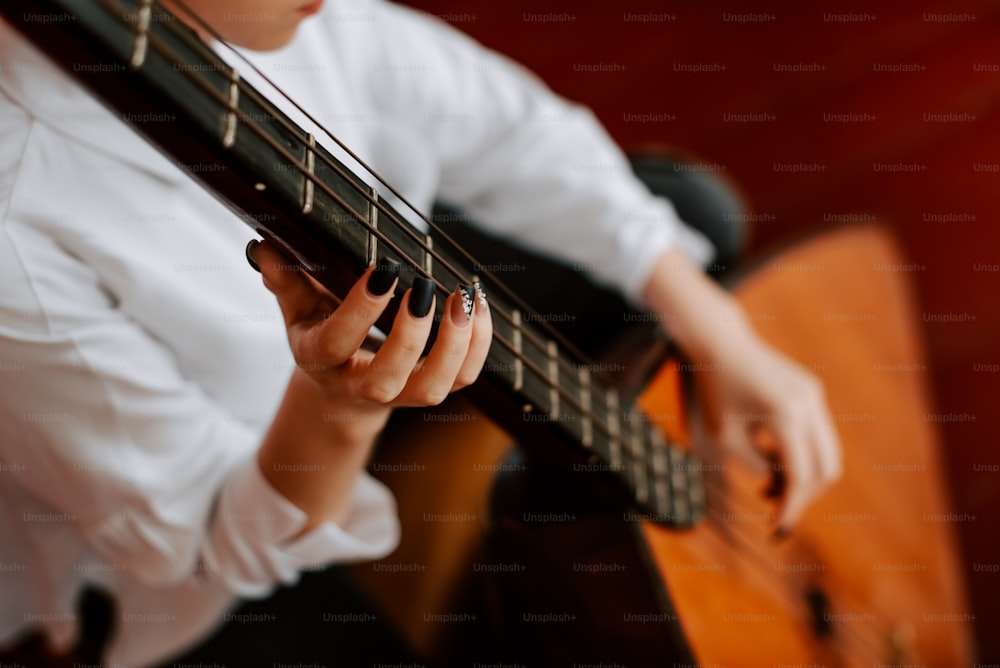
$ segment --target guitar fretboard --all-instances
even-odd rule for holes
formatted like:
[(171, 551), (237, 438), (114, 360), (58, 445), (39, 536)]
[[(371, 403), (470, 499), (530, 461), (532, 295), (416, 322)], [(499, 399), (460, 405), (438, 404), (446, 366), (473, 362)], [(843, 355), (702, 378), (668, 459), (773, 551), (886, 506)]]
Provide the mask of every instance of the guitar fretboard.
[[(19, 0), (5, 3), (0, 12), (45, 52), (124, 118), (135, 118), (134, 127), (190, 175), (203, 183), (261, 234), (277, 240), (332, 292), (341, 293), (366, 267), (382, 258), (394, 259), (404, 267), (397, 292), (403, 292), (418, 275), (432, 279), (438, 288), (437, 317), (457, 284), (480, 280), (490, 289), (492, 276), (476, 274), (477, 264), (458, 250), (434, 246), (431, 236), (410, 224), (387, 200), (278, 109), (176, 19), (150, 0)], [(665, 442), (659, 430), (632, 402), (626, 401), (593, 370), (594, 366), (566, 347), (534, 313), (511, 305), (499, 292), (491, 289), (490, 306), (494, 323), (493, 343), (479, 384), (488, 383), (491, 391), (470, 394), (479, 407), (505, 428), (531, 442), (557, 438), (624, 481), (636, 501), (661, 522), (682, 526), (694, 523), (704, 511), (705, 499), (699, 466), (683, 449)], [(179, 119), (176, 123), (142, 123), (144, 109), (173, 112)], [(128, 72), (115, 80), (107, 75), (109, 65), (123, 66)], [(28, 20), (42, 13), (73, 18), (56, 21)], [(78, 67), (81, 62), (105, 67)]]

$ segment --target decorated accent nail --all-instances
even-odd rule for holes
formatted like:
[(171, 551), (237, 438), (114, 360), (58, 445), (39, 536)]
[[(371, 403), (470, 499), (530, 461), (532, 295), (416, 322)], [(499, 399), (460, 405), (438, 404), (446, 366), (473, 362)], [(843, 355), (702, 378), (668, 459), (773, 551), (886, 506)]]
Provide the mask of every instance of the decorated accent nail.
[(481, 281), (476, 280), (473, 285), (476, 293), (478, 297), (479, 304), (483, 309), (488, 308), (488, 303), (485, 291), (482, 285)]
[(460, 318), (464, 315), (465, 322), (472, 318), (475, 303), (474, 296), (474, 288), (468, 285), (460, 284), (457, 289), (460, 298), (456, 302), (461, 308), (461, 313), (455, 314)]

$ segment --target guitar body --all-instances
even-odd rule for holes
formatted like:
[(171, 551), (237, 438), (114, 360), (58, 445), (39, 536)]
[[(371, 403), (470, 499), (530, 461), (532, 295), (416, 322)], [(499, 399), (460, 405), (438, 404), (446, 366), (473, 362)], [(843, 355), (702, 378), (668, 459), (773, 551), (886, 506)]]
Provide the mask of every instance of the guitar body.
[[(884, 232), (875, 227), (847, 227), (805, 241), (768, 260), (734, 291), (761, 334), (822, 378), (845, 452), (844, 477), (810, 508), (792, 535), (779, 541), (769, 534), (776, 505), (761, 495), (766, 482), (725, 461), (704, 464), (709, 513), (695, 528), (679, 532), (645, 520), (597, 467), (535, 461), (513, 449), (509, 436), (459, 401), (430, 416), (403, 418), (406, 437), (380, 452), (374, 469), (396, 492), (404, 527), (401, 548), (383, 563), (353, 567), (353, 573), (424, 658), (451, 664), (495, 656), (525, 665), (718, 666), (971, 666), (971, 638), (951, 521), (940, 472), (939, 447), (911, 292), (898, 250)], [(644, 390), (639, 402), (668, 435), (681, 438), (686, 431), (676, 367), (668, 363)]]
[[(926, 358), (914, 325), (918, 320), (906, 274), (891, 269), (906, 264), (885, 234), (874, 228), (846, 228), (801, 245), (772, 260), (737, 289), (739, 299), (765, 338), (821, 376), (845, 451), (843, 479), (811, 507), (792, 538), (780, 543), (769, 539), (766, 525), (752, 517), (772, 514), (774, 508), (760, 499), (760, 482), (733, 468), (718, 485), (731, 487), (740, 506), (722, 510), (725, 531), (713, 530), (712, 519), (683, 536), (646, 523), (642, 530), (661, 579), (680, 611), (685, 634), (701, 664), (772, 666), (775, 662), (853, 666), (890, 665), (965, 666), (971, 664), (967, 617), (950, 514), (941, 475), (940, 448), (928, 391)], [(829, 630), (824, 635), (811, 632), (805, 591), (823, 591)], [(647, 406), (670, 406), (669, 388), (653, 387), (645, 397)], [(726, 541), (727, 533), (740, 534), (735, 546)]]

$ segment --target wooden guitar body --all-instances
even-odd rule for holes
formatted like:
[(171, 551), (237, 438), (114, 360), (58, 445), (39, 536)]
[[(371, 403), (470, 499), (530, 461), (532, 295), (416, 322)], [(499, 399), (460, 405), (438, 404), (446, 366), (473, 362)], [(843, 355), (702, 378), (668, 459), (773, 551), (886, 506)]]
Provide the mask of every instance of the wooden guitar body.
[[(450, 664), (496, 655), (523, 665), (718, 666), (969, 666), (972, 661), (971, 638), (951, 523), (963, 519), (950, 513), (940, 473), (937, 421), (929, 399), (926, 360), (915, 328), (915, 309), (903, 259), (887, 234), (877, 227), (849, 227), (827, 232), (768, 259), (734, 290), (761, 334), (822, 377), (845, 452), (844, 477), (811, 508), (791, 536), (778, 540), (770, 535), (775, 503), (762, 497), (765, 482), (726, 460), (704, 460), (709, 513), (694, 529), (677, 531), (646, 520), (595, 467), (580, 462), (558, 466), (512, 453), (510, 438), (466, 405), (458, 403), (421, 420), (436, 427), (423, 434), (408, 423), (405, 437), (381, 453), (374, 469), (396, 492), (405, 529), (401, 549), (383, 563), (354, 567), (354, 574), (424, 657)], [(675, 438), (686, 432), (675, 367), (666, 366), (639, 398), (649, 417)]]
[[(768, 666), (778, 663), (837, 666), (905, 665), (964, 666), (971, 662), (967, 607), (962, 592), (952, 523), (959, 518), (950, 513), (942, 481), (938, 435), (928, 391), (929, 372), (916, 325), (918, 319), (903, 259), (885, 233), (877, 228), (842, 229), (803, 244), (773, 259), (736, 289), (741, 302), (767, 340), (814, 370), (823, 380), (844, 448), (844, 478), (810, 509), (792, 538), (780, 543), (769, 539), (766, 523), (756, 520), (774, 510), (758, 493), (760, 483), (734, 468), (716, 476), (739, 506), (722, 506), (688, 535), (669, 534), (656, 525), (644, 524), (643, 532), (665, 585), (680, 610), (685, 634), (701, 664)], [(806, 598), (809, 591), (821, 591), (828, 603), (815, 611), (825, 623), (803, 624), (813, 613)], [(650, 407), (670, 401), (669, 389), (652, 387), (645, 397)], [(826, 633), (812, 633), (810, 627), (827, 626)], [(721, 531), (711, 527), (721, 515)]]

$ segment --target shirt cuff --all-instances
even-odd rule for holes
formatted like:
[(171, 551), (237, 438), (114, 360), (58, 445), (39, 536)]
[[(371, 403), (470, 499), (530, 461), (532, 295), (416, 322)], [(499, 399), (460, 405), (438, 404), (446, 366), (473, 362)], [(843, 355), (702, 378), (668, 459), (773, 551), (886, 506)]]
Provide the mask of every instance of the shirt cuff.
[(327, 521), (298, 536), (308, 519), (307, 515), (273, 487), (263, 475), (255, 457), (251, 456), (230, 474), (222, 490), (212, 527), (212, 537), (205, 551), (207, 572), (218, 574), (228, 589), (241, 596), (250, 597), (266, 595), (278, 581), (286, 584), (295, 582), (301, 570), (334, 562), (374, 559), (387, 555), (398, 543), (400, 531), (394, 499), (388, 489), (365, 473), (360, 474), (353, 493), (350, 511), (342, 526)]
[[(686, 224), (673, 214), (660, 216), (647, 215), (647, 219), (654, 219), (656, 223), (620, 227), (618, 241), (623, 251), (620, 278), (623, 292), (632, 303), (641, 307), (644, 305), (642, 294), (659, 258), (670, 249), (677, 248), (697, 264), (704, 268), (711, 262), (716, 252), (712, 243), (700, 232)], [(668, 202), (655, 202), (658, 207), (672, 207)]]

